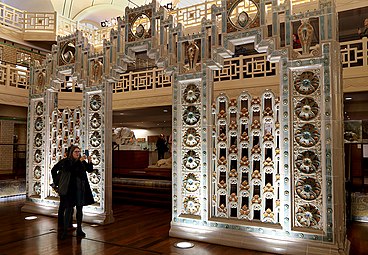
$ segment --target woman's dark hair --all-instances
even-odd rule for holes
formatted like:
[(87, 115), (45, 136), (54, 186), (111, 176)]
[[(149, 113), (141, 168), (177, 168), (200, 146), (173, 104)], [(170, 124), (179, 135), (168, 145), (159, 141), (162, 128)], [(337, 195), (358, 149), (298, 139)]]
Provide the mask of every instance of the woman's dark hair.
[(73, 159), (73, 153), (75, 149), (80, 149), (78, 146), (74, 145), (72, 145), (68, 151), (69, 153), (68, 154), (68, 158)]

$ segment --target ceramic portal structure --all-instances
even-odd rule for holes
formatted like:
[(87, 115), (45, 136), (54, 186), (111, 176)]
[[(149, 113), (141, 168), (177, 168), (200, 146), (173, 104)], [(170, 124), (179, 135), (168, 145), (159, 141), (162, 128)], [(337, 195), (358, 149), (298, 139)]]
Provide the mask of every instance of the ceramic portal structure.
[[(49, 171), (55, 157), (60, 158), (69, 142), (78, 143), (92, 152), (94, 165), (98, 170), (90, 179), (97, 203), (90, 208), (100, 215), (111, 212), (111, 134), (105, 131), (111, 129), (111, 93), (109, 87), (120, 85), (128, 64), (135, 62), (136, 54), (144, 52), (173, 78), (173, 117), (172, 184), (173, 190), (171, 236), (275, 253), (290, 254), (306, 253), (311, 254), (347, 254), (350, 246), (346, 238), (344, 190), (341, 68), (337, 29), (337, 15), (335, 3), (331, 0), (320, 0), (309, 12), (293, 14), (292, 1), (260, 0), (223, 0), (220, 5), (212, 5), (210, 19), (203, 18), (197, 33), (189, 33), (181, 23), (177, 24), (172, 16), (155, 2), (141, 7), (126, 9), (124, 18), (119, 20), (117, 29), (111, 31), (109, 40), (104, 40), (103, 53), (96, 53), (79, 32), (72, 36), (59, 38), (52, 54), (44, 65), (35, 67), (32, 73), (32, 90), (30, 95), (27, 192), (28, 202), (26, 209), (52, 203), (54, 195), (48, 186), (50, 179)], [(252, 43), (259, 52), (267, 52), (268, 62), (249, 67), (256, 70), (262, 69), (264, 65), (278, 63), (280, 67), (280, 91), (267, 90), (257, 94), (247, 92), (247, 84), (244, 78), (244, 91), (232, 99), (224, 93), (214, 97), (213, 73), (222, 69), (224, 58), (232, 57), (237, 47)], [(83, 92), (83, 108), (56, 110), (57, 92), (65, 81), (79, 84)], [(138, 77), (133, 87), (136, 91), (154, 77)], [(292, 36), (298, 32), (302, 49), (293, 49)], [(281, 23), (285, 24), (285, 34), (280, 31)], [(195, 17), (197, 13), (187, 13), (188, 17)]]

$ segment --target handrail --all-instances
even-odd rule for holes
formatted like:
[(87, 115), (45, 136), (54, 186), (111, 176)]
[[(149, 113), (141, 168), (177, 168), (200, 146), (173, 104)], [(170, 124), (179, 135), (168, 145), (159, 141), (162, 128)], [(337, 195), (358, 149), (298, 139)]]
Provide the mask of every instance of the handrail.
[[(267, 59), (266, 54), (255, 54), (225, 59), (223, 68), (214, 72), (214, 82), (219, 83), (226, 81), (248, 79), (274, 76), (278, 76), (278, 65), (274, 63), (270, 63)], [(122, 93), (136, 91), (149, 90), (165, 88), (172, 86), (172, 78), (164, 74), (163, 69), (157, 68), (153, 68), (148, 70), (135, 70), (121, 74), (120, 81), (113, 85), (113, 93)], [(344, 70), (354, 68), (368, 67), (368, 38), (362, 38), (362, 39), (345, 42), (340, 43), (342, 64)], [(0, 64), (0, 88), (7, 86), (22, 89), (29, 89), (29, 70), (23, 70), (16, 68), (14, 64), (3, 61)], [(71, 89), (66, 92), (65, 85), (60, 88), (66, 93), (81, 91), (77, 89)]]
[[(51, 33), (62, 36), (74, 33), (77, 29), (82, 31), (83, 35), (88, 39), (90, 43), (97, 47), (102, 45), (104, 39), (108, 39), (111, 29), (116, 29), (116, 26), (96, 29), (91, 28), (83, 24), (58, 14), (55, 12), (29, 12), (18, 9), (4, 3), (0, 3), (0, 26), (3, 26), (21, 33), (28, 32)], [(199, 26), (203, 17), (210, 19), (211, 17), (211, 6), (214, 5), (221, 6), (221, 0), (214, 0), (178, 9), (170, 10), (169, 14), (173, 16), (175, 21), (187, 28)], [(313, 3), (315, 0), (293, 0), (293, 6)], [(268, 13), (270, 13), (271, 6), (267, 5)]]

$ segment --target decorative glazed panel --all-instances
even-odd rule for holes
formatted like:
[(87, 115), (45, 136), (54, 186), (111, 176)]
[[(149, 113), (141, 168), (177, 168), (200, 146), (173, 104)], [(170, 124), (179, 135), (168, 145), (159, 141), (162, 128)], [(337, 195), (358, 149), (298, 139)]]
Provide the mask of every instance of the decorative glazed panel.
[[(50, 129), (49, 137), (50, 141), (48, 151), (49, 159), (48, 157), (49, 162), (48, 166), (49, 166), (48, 172), (49, 174), (53, 166), (63, 158), (67, 156), (67, 150), (69, 146), (74, 145), (81, 146), (81, 136), (82, 128), (81, 123), (82, 113), (80, 108), (72, 109), (65, 108), (62, 112), (57, 109), (53, 110), (49, 117), (49, 131)], [(58, 194), (49, 186), (49, 196), (58, 196)], [(50, 173), (49, 176), (50, 183), (52, 183), (52, 177)]]
[(29, 184), (29, 189), (28, 191), (32, 197), (41, 197), (41, 187), (42, 179), (44, 168), (45, 157), (44, 144), (45, 142), (43, 138), (45, 130), (44, 111), (44, 103), (42, 99), (35, 99), (31, 100), (30, 119), (31, 123), (29, 133), (30, 133), (29, 140), (29, 146), (31, 153), (29, 153), (29, 169), (32, 169), (28, 180)]
[(225, 95), (218, 96), (213, 109), (214, 119), (214, 160), (213, 185), (213, 212), (214, 216), (219, 217), (262, 221), (263, 222), (278, 223), (280, 210), (279, 184), (280, 180), (279, 155), (279, 105), (278, 100), (271, 91), (265, 91), (261, 97), (251, 97), (248, 93), (243, 93), (236, 99), (231, 100)]
[(323, 181), (321, 164), (322, 156), (322, 129), (321, 125), (322, 121), (321, 117), (322, 107), (322, 91), (320, 69), (300, 69), (292, 72), (293, 90), (293, 106), (294, 112), (293, 116), (294, 136), (294, 141), (293, 146), (295, 166), (293, 180), (294, 185), (295, 217), (295, 227), (299, 227), (315, 229), (322, 229), (324, 220), (322, 216), (323, 212), (323, 188), (322, 190)]
[(259, 0), (227, 0), (227, 14), (228, 18), (227, 27), (227, 32), (229, 33), (250, 28), (258, 27), (260, 25), (259, 14), (260, 16), (259, 4)]
[(201, 121), (201, 84), (199, 80), (194, 80), (190, 82), (181, 82), (180, 85), (182, 121), (182, 135), (181, 139), (182, 147), (182, 160), (181, 158), (182, 165), (181, 169), (182, 173), (182, 178), (181, 182), (183, 186), (182, 193), (181, 195), (183, 200), (182, 202), (183, 206), (181, 213), (183, 214), (196, 215), (200, 215), (200, 211), (201, 205), (200, 201), (201, 193), (200, 187), (201, 183), (200, 179), (202, 166), (201, 163), (202, 159), (201, 148), (199, 147), (201, 139), (200, 131)]
[(104, 114), (104, 100), (103, 96), (99, 90), (95, 92), (87, 93), (85, 97), (87, 105), (86, 114), (85, 124), (87, 127), (88, 132), (86, 133), (85, 140), (84, 148), (89, 150), (93, 166), (95, 171), (88, 175), (94, 199), (97, 204), (101, 204), (103, 202), (101, 200), (103, 196), (102, 189), (104, 180), (103, 176), (104, 168), (104, 162), (102, 157), (104, 154), (104, 130), (103, 128), (105, 125), (103, 114)]

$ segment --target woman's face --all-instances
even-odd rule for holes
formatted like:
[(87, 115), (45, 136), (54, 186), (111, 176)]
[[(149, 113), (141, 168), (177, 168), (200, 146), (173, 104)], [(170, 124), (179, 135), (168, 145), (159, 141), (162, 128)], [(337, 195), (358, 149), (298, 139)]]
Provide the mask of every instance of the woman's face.
[(74, 149), (72, 156), (74, 159), (78, 159), (80, 157), (80, 153), (81, 153), (80, 149), (78, 147)]

